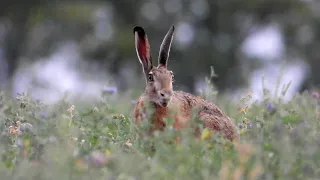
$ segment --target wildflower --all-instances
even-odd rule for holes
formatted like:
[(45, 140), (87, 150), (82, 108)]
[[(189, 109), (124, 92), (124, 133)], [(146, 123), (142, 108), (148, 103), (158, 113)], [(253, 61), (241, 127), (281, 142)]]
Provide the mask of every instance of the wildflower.
[(24, 123), (20, 124), (19, 122), (19, 129), (21, 132), (32, 131), (30, 130), (34, 127), (29, 123)]
[(117, 92), (117, 88), (115, 87), (104, 87), (103, 89), (103, 93), (110, 94), (115, 94)]
[(104, 154), (98, 151), (93, 151), (90, 155), (89, 159), (91, 163), (95, 166), (101, 166), (105, 164), (106, 164), (106, 158)]
[(79, 154), (79, 150), (77, 149), (75, 149), (72, 154), (74, 156), (72, 157), (77, 157)]
[(176, 136), (174, 140), (175, 145), (176, 144), (180, 144), (181, 138), (178, 136)]
[(24, 145), (23, 141), (19, 138), (20, 139), (17, 139), (16, 143), (17, 147), (21, 147), (20, 148), (24, 147)]
[(16, 121), (15, 123), (16, 127), (20, 127), (21, 123), (20, 121)]
[(268, 155), (269, 158), (273, 158), (274, 154), (273, 152), (270, 152)]
[(277, 111), (276, 110), (276, 109), (272, 103), (267, 103), (266, 107), (268, 111), (273, 112)]
[(13, 126), (11, 126), (8, 128), (9, 134), (16, 135), (22, 134), (21, 133), (21, 131), (15, 127)]
[(30, 140), (29, 139), (25, 139), (27, 140), (23, 140), (25, 141), (23, 142), (25, 147), (29, 147), (30, 145)]
[(142, 115), (142, 116), (144, 119), (148, 117), (147, 116), (144, 112)]
[(240, 101), (244, 102), (247, 98), (245, 97), (241, 97)]
[(242, 129), (241, 129), (239, 133), (241, 134), (239, 135), (243, 135), (249, 132), (248, 131), (248, 130), (244, 128)]
[(67, 110), (71, 115), (74, 110), (75, 106), (73, 105)]
[(125, 116), (123, 114), (119, 114), (119, 119), (123, 119), (121, 120), (125, 119)]
[(246, 113), (248, 109), (248, 106), (246, 106), (242, 108), (238, 111), (241, 113), (247, 114)]
[(248, 95), (249, 98), (252, 98), (252, 92), (249, 92)]
[(250, 122), (247, 118), (244, 118), (243, 121), (244, 124), (248, 125)]
[(98, 112), (99, 111), (98, 107), (94, 107), (93, 110), (93, 112)]
[(44, 119), (47, 118), (47, 114), (44, 112), (42, 112), (40, 116), (43, 120)]
[(130, 139), (129, 139), (125, 142), (125, 146), (129, 148), (132, 147), (132, 142), (131, 144)]
[(39, 98), (37, 98), (36, 97), (35, 102), (39, 104), (41, 102)]
[(69, 124), (70, 127), (72, 122), (72, 117), (74, 117), (73, 113), (75, 106), (73, 105), (67, 110), (70, 114), (71, 118)]
[(131, 102), (132, 104), (136, 104), (138, 102), (136, 100), (132, 100)]
[(122, 114), (115, 114), (111, 117), (114, 119), (125, 119), (125, 116)]
[(107, 156), (111, 154), (111, 153), (107, 148), (105, 151), (105, 155)]
[(202, 133), (201, 135), (201, 139), (204, 140), (210, 137), (212, 133), (209, 129), (205, 128)]
[(316, 99), (319, 99), (320, 98), (320, 94), (317, 92), (312, 92), (312, 97)]

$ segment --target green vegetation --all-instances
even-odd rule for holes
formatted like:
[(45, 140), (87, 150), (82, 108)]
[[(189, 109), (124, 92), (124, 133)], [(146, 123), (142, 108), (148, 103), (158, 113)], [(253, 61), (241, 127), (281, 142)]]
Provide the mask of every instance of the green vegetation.
[[(224, 100), (215, 100), (236, 122), (241, 132), (241, 144), (234, 144), (224, 140), (217, 134), (206, 133), (202, 135), (208, 137), (204, 140), (195, 140), (190, 129), (179, 132), (170, 127), (173, 121), (168, 120), (169, 127), (164, 131), (148, 137), (146, 133), (147, 121), (137, 128), (132, 122), (132, 111), (133, 105), (131, 97), (127, 94), (103, 93), (101, 101), (94, 104), (71, 103), (65, 100), (53, 105), (46, 105), (37, 100), (33, 100), (26, 94), (19, 94), (16, 99), (12, 99), (2, 93), (0, 97), (0, 119), (1, 141), (0, 146), (1, 158), (0, 169), (1, 179), (90, 179), (235, 179), (317, 179), (320, 175), (320, 140), (319, 93), (305, 93), (294, 97), (290, 102), (286, 102), (279, 98), (272, 98), (265, 90), (265, 99), (262, 103), (250, 102), (251, 94), (239, 99), (239, 104), (230, 103)], [(179, 143), (174, 143), (177, 137), (181, 137)]]

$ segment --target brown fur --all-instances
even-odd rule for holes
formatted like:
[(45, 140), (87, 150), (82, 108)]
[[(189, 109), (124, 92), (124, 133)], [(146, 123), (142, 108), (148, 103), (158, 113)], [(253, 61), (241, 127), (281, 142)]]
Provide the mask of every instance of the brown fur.
[[(174, 112), (174, 118), (175, 122), (173, 128), (180, 129), (184, 128), (186, 123), (192, 118), (192, 113), (193, 108), (199, 108), (200, 110), (198, 118), (204, 121), (204, 126), (211, 130), (221, 132), (224, 136), (226, 138), (230, 140), (239, 140), (240, 137), (232, 120), (227, 116), (214, 104), (210, 102), (206, 101), (200, 97), (187, 93), (180, 91), (175, 91), (171, 101), (168, 107), (162, 107), (156, 104), (152, 103), (153, 107), (155, 108), (155, 112), (151, 116), (152, 122), (156, 128), (151, 130), (162, 130), (166, 125), (163, 119), (169, 115), (170, 110), (174, 111), (173, 109), (175, 105), (179, 105), (179, 108), (177, 112)], [(143, 114), (147, 113), (144, 104), (145, 100), (149, 99), (147, 94), (143, 94), (139, 99), (136, 104), (134, 110), (134, 118), (137, 123), (143, 119)]]
[[(192, 113), (195, 108), (198, 112), (197, 117), (204, 121), (204, 126), (211, 130), (222, 133), (224, 137), (230, 140), (240, 140), (240, 136), (232, 120), (226, 115), (214, 104), (205, 100), (200, 97), (181, 91), (173, 91), (172, 80), (173, 82), (173, 73), (166, 68), (171, 42), (169, 38), (172, 38), (174, 27), (171, 28), (164, 39), (161, 46), (159, 56), (159, 63), (158, 67), (153, 66), (149, 53), (150, 53), (149, 44), (143, 46), (149, 47), (146, 50), (137, 48), (140, 42), (145, 43), (147, 38), (143, 29), (139, 27), (134, 29), (136, 40), (136, 49), (140, 62), (143, 66), (146, 77), (146, 83), (147, 85), (144, 93), (139, 98), (134, 108), (134, 118), (136, 123), (139, 123), (142, 119), (149, 119), (148, 117), (144, 118), (143, 115), (148, 113), (145, 105), (150, 103), (154, 110), (155, 110), (151, 116), (151, 122), (155, 127), (149, 131), (162, 130), (166, 127), (166, 125), (163, 119), (167, 117), (174, 117), (174, 128), (179, 129), (186, 127), (187, 122), (192, 119)], [(197, 137), (200, 137), (200, 132), (197, 132)]]

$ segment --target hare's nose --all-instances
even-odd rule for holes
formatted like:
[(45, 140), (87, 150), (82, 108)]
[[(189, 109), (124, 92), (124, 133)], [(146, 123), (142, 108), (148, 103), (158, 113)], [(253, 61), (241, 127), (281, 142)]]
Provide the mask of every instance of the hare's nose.
[(166, 99), (170, 99), (170, 98), (172, 95), (172, 91), (165, 90), (161, 90), (163, 91), (159, 91), (161, 92), (159, 93), (161, 97)]

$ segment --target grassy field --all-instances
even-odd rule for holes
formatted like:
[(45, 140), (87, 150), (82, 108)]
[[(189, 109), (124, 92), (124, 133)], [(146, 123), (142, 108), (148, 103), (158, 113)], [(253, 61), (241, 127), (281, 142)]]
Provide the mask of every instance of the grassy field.
[[(147, 121), (137, 128), (132, 122), (133, 97), (127, 94), (107, 93), (102, 94), (101, 101), (93, 104), (72, 103), (62, 99), (59, 103), (52, 105), (43, 104), (40, 100), (34, 100), (25, 94), (20, 94), (13, 99), (3, 93), (0, 96), (0, 119), (1, 141), (0, 146), (1, 158), (0, 169), (1, 179), (29, 180), (50, 179), (105, 179), (121, 180), (128, 179), (185, 179), (313, 179), (320, 179), (320, 133), (319, 94), (308, 92), (298, 95), (288, 102), (283, 101), (281, 97), (274, 98), (265, 91), (265, 100), (259, 103), (251, 101), (250, 94), (240, 97), (237, 104), (214, 98), (224, 111), (232, 117), (237, 124), (241, 133), (241, 144), (234, 144), (224, 140), (217, 134), (203, 133), (203, 140), (195, 140), (190, 129), (179, 132), (171, 128), (172, 120), (166, 120), (169, 125), (164, 132), (156, 133), (152, 136), (146, 136)], [(172, 142), (176, 136), (180, 137), (180, 143), (176, 144)], [(151, 149), (152, 144), (156, 150)]]

